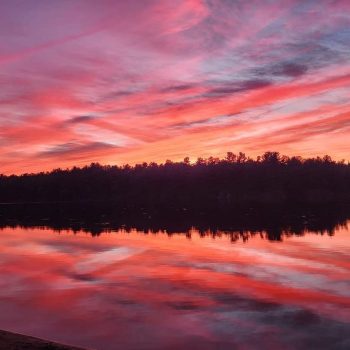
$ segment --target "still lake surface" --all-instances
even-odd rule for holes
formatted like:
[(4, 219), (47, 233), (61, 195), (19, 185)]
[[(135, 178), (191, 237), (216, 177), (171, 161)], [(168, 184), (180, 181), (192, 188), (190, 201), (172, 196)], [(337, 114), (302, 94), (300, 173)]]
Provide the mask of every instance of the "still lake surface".
[(350, 232), (345, 224), (335, 228), (332, 234), (307, 231), (300, 235), (284, 234), (281, 241), (269, 241), (264, 233), (217, 233), (214, 238), (210, 231), (201, 235), (194, 229), (186, 234), (147, 233), (137, 231), (113, 230), (94, 237), (87, 232), (66, 230), (56, 231), (46, 227), (3, 227), (0, 232), (0, 328), (69, 344), (95, 349), (330, 349), (350, 349)]

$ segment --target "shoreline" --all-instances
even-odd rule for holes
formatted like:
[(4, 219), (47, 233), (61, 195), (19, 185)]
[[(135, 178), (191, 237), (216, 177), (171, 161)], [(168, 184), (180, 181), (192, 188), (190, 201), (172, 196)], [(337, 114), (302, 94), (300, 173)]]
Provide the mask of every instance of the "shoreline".
[(39, 338), (25, 335), (4, 330), (0, 330), (0, 349), (13, 350), (25, 349), (30, 350), (87, 350), (87, 349), (65, 344), (63, 344)]

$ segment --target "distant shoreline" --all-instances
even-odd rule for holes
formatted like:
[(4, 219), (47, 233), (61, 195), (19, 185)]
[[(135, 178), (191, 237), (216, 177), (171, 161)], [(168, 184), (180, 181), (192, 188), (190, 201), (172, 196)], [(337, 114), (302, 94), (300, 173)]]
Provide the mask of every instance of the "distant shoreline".
[(182, 162), (173, 162), (169, 161), (164, 164), (146, 163), (130, 166), (105, 166), (95, 163), (81, 168), (75, 167), (71, 169), (57, 169), (47, 173), (25, 174), (18, 176), (8, 176), (0, 175), (0, 202), (10, 204), (37, 204), (92, 203), (99, 204), (108, 202), (121, 211), (132, 212), (152, 212), (188, 210), (195, 213), (231, 211), (239, 207), (263, 206), (267, 205), (284, 206), (307, 206), (311, 208), (321, 204), (331, 206), (335, 205), (344, 206), (350, 204), (350, 163), (335, 162), (328, 156), (305, 159), (298, 157), (289, 157), (281, 155), (277, 152), (266, 152), (255, 160), (248, 157), (243, 153), (235, 154), (229, 151), (225, 159), (210, 157), (206, 159), (199, 158), (195, 164), (190, 163), (188, 157)]
[(13, 350), (23, 349), (32, 350), (87, 350), (85, 349), (69, 345), (62, 344), (34, 337), (2, 330), (0, 330), (0, 349)]

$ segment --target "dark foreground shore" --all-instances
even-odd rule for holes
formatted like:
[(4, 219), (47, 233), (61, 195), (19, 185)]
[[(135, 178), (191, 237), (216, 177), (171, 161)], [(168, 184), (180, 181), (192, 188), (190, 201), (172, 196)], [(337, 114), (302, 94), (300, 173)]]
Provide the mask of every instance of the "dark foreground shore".
[(53, 342), (19, 334), (13, 333), (6, 331), (0, 330), (0, 349), (3, 350), (64, 350), (84, 350), (80, 348), (67, 345), (64, 345)]

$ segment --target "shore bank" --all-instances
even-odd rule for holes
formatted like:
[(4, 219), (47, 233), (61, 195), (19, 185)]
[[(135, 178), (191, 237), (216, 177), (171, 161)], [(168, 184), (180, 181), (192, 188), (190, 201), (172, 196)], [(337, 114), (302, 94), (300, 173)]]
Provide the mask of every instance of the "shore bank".
[(13, 350), (20, 350), (24, 349), (29, 350), (83, 350), (85, 349), (67, 345), (65, 345), (33, 337), (15, 333), (7, 332), (9, 331), (0, 330), (0, 349)]

